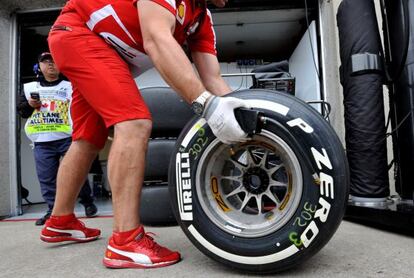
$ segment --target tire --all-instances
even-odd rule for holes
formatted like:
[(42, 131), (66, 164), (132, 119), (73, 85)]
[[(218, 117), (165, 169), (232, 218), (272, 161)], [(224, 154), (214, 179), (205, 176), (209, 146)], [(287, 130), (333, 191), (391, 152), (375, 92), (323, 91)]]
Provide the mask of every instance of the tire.
[(346, 157), (341, 143), (331, 126), (311, 107), (295, 97), (280, 92), (261, 90), (244, 90), (230, 95), (246, 100), (252, 107), (262, 112), (266, 119), (262, 131), (246, 143), (229, 146), (221, 143), (212, 133), (204, 119), (195, 118), (187, 124), (177, 141), (169, 172), (169, 184), (173, 210), (179, 224), (187, 236), (198, 249), (208, 256), (221, 263), (240, 270), (257, 273), (269, 273), (281, 271), (298, 265), (319, 251), (330, 239), (339, 225), (345, 212), (349, 187), (349, 175)]
[(176, 225), (177, 223), (171, 207), (170, 195), (169, 194), (168, 184), (164, 184), (159, 184), (146, 185), (142, 189), (142, 196), (140, 204), (140, 219), (143, 224), (153, 226), (165, 226)]
[(156, 138), (161, 137), (165, 138), (170, 137), (177, 137), (187, 122), (192, 118), (194, 114), (190, 106), (172, 89), (168, 87), (148, 87), (140, 90), (141, 96), (142, 96), (152, 115), (153, 129), (152, 128), (151, 138)]
[(146, 225), (157, 226), (169, 226), (177, 224), (172, 210), (168, 184), (168, 161), (164, 158), (171, 157), (176, 140), (172, 139), (150, 139), (148, 146), (147, 155), (144, 178), (144, 183), (142, 189), (142, 195), (140, 205), (140, 218), (142, 223)]
[(140, 91), (152, 115), (152, 120), (153, 126), (151, 136), (148, 146), (146, 164), (144, 176), (144, 185), (142, 189), (142, 193), (140, 207), (140, 221), (146, 225), (157, 226), (176, 225), (177, 223), (172, 211), (167, 182), (168, 178), (169, 159), (174, 149), (176, 138), (180, 133), (182, 129), (188, 121), (194, 115), (190, 106), (169, 87), (147, 87)]
[(148, 143), (148, 147), (147, 151), (144, 178), (144, 182), (159, 181), (166, 182), (168, 181), (169, 163), (169, 159), (165, 159), (171, 157), (173, 153), (174, 147), (176, 143), (176, 139), (150, 139)]

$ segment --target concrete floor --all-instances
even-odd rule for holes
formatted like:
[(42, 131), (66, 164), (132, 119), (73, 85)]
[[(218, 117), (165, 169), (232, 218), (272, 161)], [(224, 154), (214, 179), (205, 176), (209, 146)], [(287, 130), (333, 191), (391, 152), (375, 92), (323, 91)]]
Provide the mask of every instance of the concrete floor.
[[(88, 225), (101, 228), (103, 236), (100, 240), (83, 244), (50, 244), (44, 243), (39, 240), (40, 227), (35, 227), (33, 221), (0, 222), (0, 277), (141, 277), (249, 277), (246, 275), (226, 267), (210, 259), (197, 250), (185, 236), (179, 227), (148, 227), (147, 230), (157, 234), (157, 241), (171, 248), (181, 251), (183, 259), (180, 263), (169, 267), (149, 270), (130, 269), (116, 270), (106, 269), (101, 263), (107, 240), (110, 235), (112, 218), (95, 218), (84, 220)], [(412, 277), (414, 272), (414, 238), (387, 232), (344, 221), (333, 238), (321, 251), (299, 267), (275, 276), (280, 277), (393, 277), (397, 278)]]

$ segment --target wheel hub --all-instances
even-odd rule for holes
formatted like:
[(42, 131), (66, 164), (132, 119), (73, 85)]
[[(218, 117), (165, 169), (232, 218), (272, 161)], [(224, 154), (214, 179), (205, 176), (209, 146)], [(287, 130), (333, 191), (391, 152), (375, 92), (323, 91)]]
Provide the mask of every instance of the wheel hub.
[[(302, 173), (299, 161), (290, 146), (276, 135), (266, 130), (262, 130), (260, 134), (254, 136), (250, 143), (237, 145), (230, 147), (215, 140), (207, 147), (200, 158), (196, 174), (195, 190), (202, 209), (210, 220), (219, 228), (227, 233), (237, 237), (252, 238), (266, 236), (278, 230), (288, 222), (297, 210), (302, 194)], [(212, 184), (212, 177), (217, 177), (216, 183)], [(211, 187), (206, 184), (216, 185)]]
[(253, 167), (255, 168), (251, 168), (244, 174), (243, 179), (243, 184), (246, 190), (251, 193), (254, 194), (258, 194), (262, 193), (266, 191), (269, 185), (269, 178), (268, 174), (264, 170), (259, 167)]

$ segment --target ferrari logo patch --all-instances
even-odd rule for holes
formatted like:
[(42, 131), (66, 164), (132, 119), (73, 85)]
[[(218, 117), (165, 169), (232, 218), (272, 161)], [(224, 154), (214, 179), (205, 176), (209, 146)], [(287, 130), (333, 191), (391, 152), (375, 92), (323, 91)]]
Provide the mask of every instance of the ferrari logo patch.
[(178, 22), (182, 25), (183, 25), (185, 18), (186, 11), (186, 7), (185, 2), (180, 2), (182, 3), (178, 6), (177, 11), (176, 18)]

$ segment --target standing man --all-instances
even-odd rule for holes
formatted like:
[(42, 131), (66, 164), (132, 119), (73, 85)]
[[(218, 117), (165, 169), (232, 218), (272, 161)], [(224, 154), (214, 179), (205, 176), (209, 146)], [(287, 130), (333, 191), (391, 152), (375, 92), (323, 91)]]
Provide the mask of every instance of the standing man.
[[(96, 154), (104, 145), (109, 127), (114, 126), (114, 138), (108, 161), (108, 173), (112, 191), (114, 219), (113, 230), (103, 261), (105, 266), (113, 268), (149, 268), (166, 266), (180, 261), (180, 254), (159, 245), (144, 231), (139, 218), (139, 203), (144, 172), (145, 155), (151, 130), (151, 116), (141, 96), (128, 67), (128, 63), (136, 66), (141, 73), (152, 63), (171, 87), (193, 106), (195, 112), (206, 119), (214, 134), (223, 142), (230, 143), (246, 140), (246, 136), (235, 119), (234, 108), (247, 107), (244, 101), (230, 97), (221, 97), (232, 91), (221, 77), (219, 64), (216, 56), (215, 37), (212, 25), (212, 19), (205, 0), (72, 0), (67, 3), (58, 19), (52, 27), (49, 36), (49, 46), (60, 69), (71, 81), (74, 86), (72, 113), (74, 124), (73, 142), (59, 169), (57, 199), (52, 215), (41, 232), (41, 239), (48, 242), (56, 242), (69, 240), (86, 242), (99, 237), (101, 230), (86, 228), (73, 214), (75, 200), (83, 180)], [(190, 62), (181, 46), (187, 42), (200, 78), (194, 71)], [(210, 0), (217, 6), (223, 7), (228, 0)]]
[[(38, 56), (38, 63), (35, 67), (38, 80), (23, 85), (23, 93), (20, 97), (18, 111), (23, 118), (29, 118), (26, 123), (25, 128), (26, 135), (34, 144), (34, 152), (35, 164), (42, 195), (48, 206), (48, 210), (45, 215), (35, 222), (36, 225), (43, 225), (50, 216), (54, 205), (56, 192), (56, 180), (59, 163), (71, 144), (71, 132), (72, 132), (69, 108), (72, 95), (72, 88), (71, 83), (62, 79), (50, 53), (44, 52)], [(85, 206), (85, 213), (87, 217), (91, 217), (97, 214), (97, 208), (94, 204), (89, 184), (87, 179), (79, 195), (81, 204)]]

